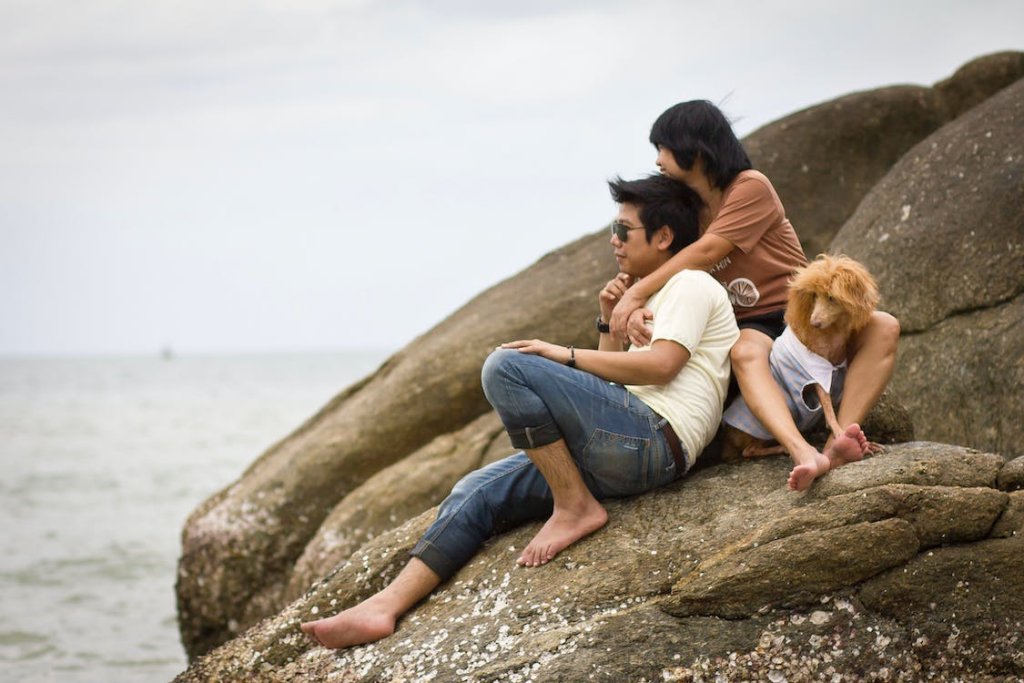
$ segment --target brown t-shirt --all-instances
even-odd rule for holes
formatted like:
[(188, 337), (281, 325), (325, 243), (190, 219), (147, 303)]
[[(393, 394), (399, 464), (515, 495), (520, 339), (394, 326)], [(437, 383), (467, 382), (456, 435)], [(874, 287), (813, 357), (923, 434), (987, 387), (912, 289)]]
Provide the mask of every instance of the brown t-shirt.
[(786, 308), (787, 285), (794, 271), (807, 263), (801, 244), (770, 181), (759, 171), (748, 170), (740, 173), (725, 190), (720, 208), (705, 231), (728, 240), (736, 247), (709, 271), (726, 289), (738, 320), (769, 313)]

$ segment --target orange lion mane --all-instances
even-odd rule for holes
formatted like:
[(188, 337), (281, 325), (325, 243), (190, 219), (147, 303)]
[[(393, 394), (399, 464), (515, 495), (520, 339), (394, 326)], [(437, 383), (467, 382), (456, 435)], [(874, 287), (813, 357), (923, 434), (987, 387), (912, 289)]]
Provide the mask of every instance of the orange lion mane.
[[(789, 283), (788, 298), (785, 320), (797, 337), (806, 343), (822, 333), (810, 324), (816, 296), (827, 296), (840, 305), (845, 313), (837, 323), (845, 328), (841, 330), (846, 336), (865, 327), (879, 303), (879, 292), (875, 280), (863, 265), (844, 255), (820, 254), (816, 259), (797, 271)], [(833, 334), (839, 330), (832, 329)]]

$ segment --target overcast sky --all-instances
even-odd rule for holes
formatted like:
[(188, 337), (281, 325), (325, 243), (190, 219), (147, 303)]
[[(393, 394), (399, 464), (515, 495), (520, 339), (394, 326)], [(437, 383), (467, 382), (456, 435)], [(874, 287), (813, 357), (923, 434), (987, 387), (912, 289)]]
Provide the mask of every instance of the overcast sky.
[(703, 2), (313, 0), (0, 0), (0, 354), (155, 353), (167, 345), (182, 353), (401, 347), (485, 288), (519, 271), (547, 252), (603, 225), (614, 213), (604, 180), (654, 170), (648, 127), (667, 105), (696, 97), (722, 102), (741, 136), (783, 115), (852, 91), (899, 83), (932, 84), (974, 57), (1005, 49), (1024, 50), (1024, 1)]

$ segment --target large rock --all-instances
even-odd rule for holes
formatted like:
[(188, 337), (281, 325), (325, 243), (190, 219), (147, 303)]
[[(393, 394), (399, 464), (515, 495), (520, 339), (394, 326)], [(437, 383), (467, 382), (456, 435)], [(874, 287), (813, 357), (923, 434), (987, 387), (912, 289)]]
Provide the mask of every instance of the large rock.
[(1020, 489), (1024, 489), (1024, 456), (1020, 456), (1010, 461), (1003, 469), (1000, 475), (999, 484), (1000, 488), (1011, 491)]
[(932, 87), (896, 86), (850, 94), (791, 114), (750, 134), (743, 141), (755, 166), (771, 178), (809, 257), (827, 251), (832, 239), (865, 195), (909, 149), (946, 123), (1024, 76), (1024, 52), (1005, 52), (978, 58), (958, 69), (954, 75)]
[[(455, 433), (439, 436), (415, 453), (376, 474), (342, 500), (325, 520), (297, 562), (285, 596), (278, 598), (286, 603), (298, 597), (314, 582), (351, 557), (366, 542), (439, 504), (461, 477), (483, 465), (494, 441), (499, 441), (505, 454), (511, 452), (506, 433), (496, 413), (490, 411)], [(269, 605), (260, 605), (253, 609), (249, 621), (253, 623), (279, 609), (281, 605), (276, 601)]]
[[(695, 680), (711, 671), (728, 679), (827, 680), (836, 672), (866, 679), (883, 671), (912, 673), (915, 680), (986, 676), (1024, 677), (1020, 646), (1024, 571), (1019, 562), (1024, 546), (1021, 526), (989, 536), (1010, 509), (1012, 495), (996, 487), (1006, 462), (998, 456), (940, 444), (914, 443), (891, 446), (886, 454), (830, 472), (803, 495), (786, 491), (784, 483), (790, 464), (784, 457), (705, 468), (658, 492), (609, 504), (609, 526), (565, 551), (552, 564), (533, 570), (515, 567), (517, 552), (540, 526), (532, 524), (493, 539), (469, 565), (402, 620), (394, 637), (338, 653), (312, 646), (298, 631), (299, 621), (336, 612), (379, 589), (406, 562), (406, 554), (432, 517), (431, 511), (367, 543), (358, 554), (277, 615), (195, 662), (177, 681), (458, 681)], [(940, 627), (945, 618), (956, 624), (957, 637), (947, 641)]]
[[(207, 500), (191, 516), (184, 531), (177, 590), (182, 640), (190, 656), (201, 654), (282, 607), (286, 598), (302, 590), (303, 584), (367, 538), (433, 502), (447, 481), (426, 482), (400, 511), (385, 504), (363, 505), (377, 484), (346, 500), (375, 474), (424, 448), (439, 436), (455, 432), (490, 409), (479, 388), (479, 367), (490, 348), (500, 340), (529, 335), (580, 345), (593, 344), (592, 320), (595, 292), (614, 271), (603, 230), (551, 254), (516, 277), (487, 291), (387, 361), (375, 374), (342, 393), (303, 426), (262, 455), (236, 483)], [(938, 89), (899, 87), (854, 95), (795, 115), (746, 139), (756, 161), (774, 179), (799, 230), (801, 222), (834, 230), (874, 181), (902, 152), (953, 112), (971, 106), (1017, 73), (1012, 52), (964, 67)], [(909, 435), (907, 419), (888, 421), (883, 432)], [(402, 478), (403, 465), (378, 481)], [(483, 460), (496, 457), (495, 440)], [(451, 476), (465, 465), (452, 461)], [(410, 460), (409, 475), (423, 463)]]
[(371, 376), (343, 392), (294, 433), (263, 454), (236, 483), (203, 503), (190, 517), (184, 528), (177, 589), (180, 633), (187, 652), (193, 657), (224, 641), (243, 628), (256, 612), (283, 594), (295, 562), (334, 506), (373, 474), (412, 453), (438, 435), (456, 430), (490, 409), (480, 388), (480, 366), (494, 345), (509, 339), (537, 336), (583, 347), (596, 343), (593, 323), (597, 292), (616, 271), (604, 229), (549, 254), (518, 275), (486, 291), (392, 357)]
[(1024, 344), (1020, 330), (1024, 315), (1024, 296), (1017, 296), (1008, 303), (950, 317), (924, 332), (902, 335), (896, 370), (891, 386), (904, 400), (907, 409), (911, 411), (918, 436), (990, 450), (1010, 455), (1020, 452), (1024, 428), (1021, 418), (1024, 413)]
[(961, 67), (949, 78), (935, 84), (934, 87), (942, 97), (949, 114), (949, 119), (953, 119), (987, 99), (997, 92), (1024, 77), (1024, 52), (1006, 51), (988, 55), (972, 60)]
[(1018, 332), (1024, 318), (1024, 120), (1024, 80), (1018, 81), (917, 145), (873, 189), (834, 240), (832, 247), (865, 263), (878, 280), (885, 308), (900, 319), (903, 335), (892, 388), (910, 410), (918, 438), (957, 443), (1009, 454), (1018, 452), (1024, 435), (1024, 391), (1024, 336)]
[(945, 123), (946, 111), (941, 96), (930, 87), (894, 86), (844, 96), (795, 113), (759, 129), (745, 138), (743, 142), (754, 165), (771, 179), (809, 258), (826, 251), (832, 238), (872, 187), (905, 152)]

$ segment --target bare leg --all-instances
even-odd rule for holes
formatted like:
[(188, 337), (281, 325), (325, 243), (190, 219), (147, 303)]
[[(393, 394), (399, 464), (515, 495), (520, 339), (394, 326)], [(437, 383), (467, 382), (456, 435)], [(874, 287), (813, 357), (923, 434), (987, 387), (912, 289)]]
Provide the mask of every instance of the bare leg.
[[(852, 339), (848, 356), (849, 362), (842, 400), (838, 414), (838, 424), (845, 426), (861, 423), (884, 391), (894, 371), (900, 328), (898, 320), (890, 314), (876, 310), (867, 326)], [(867, 441), (867, 452), (878, 452), (882, 448)], [(824, 449), (827, 455), (832, 450), (833, 442), (830, 438)]]
[(797, 428), (786, 404), (785, 399), (769, 368), (769, 357), (773, 341), (768, 336), (750, 328), (741, 330), (740, 338), (731, 351), (732, 366), (742, 394), (752, 412), (790, 455), (796, 465), (788, 477), (788, 485), (791, 490), (805, 490), (819, 476), (828, 472), (830, 466), (829, 459), (808, 443)]
[(331, 617), (301, 624), (301, 630), (327, 648), (338, 649), (376, 641), (393, 634), (398, 618), (429, 594), (440, 582), (440, 577), (423, 562), (414, 557), (391, 583), (382, 590), (364, 601)]
[(529, 567), (540, 566), (553, 559), (558, 552), (604, 526), (607, 521), (607, 513), (586, 486), (564, 440), (560, 439), (554, 443), (524, 451), (540, 471), (551, 489), (554, 504), (552, 515), (523, 551), (517, 563)]

